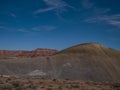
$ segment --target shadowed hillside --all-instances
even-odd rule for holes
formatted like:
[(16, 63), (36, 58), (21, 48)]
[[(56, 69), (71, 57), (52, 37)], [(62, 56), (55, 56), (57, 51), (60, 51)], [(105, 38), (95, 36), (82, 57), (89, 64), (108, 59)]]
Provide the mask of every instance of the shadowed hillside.
[(102, 81), (107, 81), (120, 82), (120, 52), (106, 47), (102, 45), (94, 43), (85, 43), (87, 44), (82, 44), (75, 46), (71, 47), (61, 51), (54, 55), (49, 57), (34, 58), (28, 59), (29, 58), (16, 59), (1, 59), (0, 62), (0, 74), (5, 75), (19, 76), (30, 77), (35, 77), (35, 76), (47, 78), (55, 78), (64, 79), (83, 80)]

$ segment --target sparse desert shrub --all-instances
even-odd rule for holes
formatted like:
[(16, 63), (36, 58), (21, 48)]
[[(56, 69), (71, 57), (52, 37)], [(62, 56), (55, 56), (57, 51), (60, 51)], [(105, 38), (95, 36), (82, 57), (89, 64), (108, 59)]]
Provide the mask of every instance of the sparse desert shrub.
[(23, 87), (18, 87), (16, 88), (14, 89), (16, 90), (24, 90)]
[(23, 86), (23, 84), (19, 81), (15, 81), (13, 82), (12, 83), (12, 84), (15, 88)]
[(1, 87), (0, 90), (3, 90)]
[(9, 81), (12, 79), (10, 78), (6, 79)]
[(8, 78), (7, 77), (6, 82), (8, 82), (12, 79), (10, 78)]
[(49, 87), (48, 86), (47, 90), (53, 90), (53, 88)]
[(28, 87), (32, 89), (36, 89), (38, 87), (36, 86), (35, 85), (31, 83)]
[(57, 81), (57, 79), (53, 79), (52, 81)]
[(67, 86), (66, 84), (66, 88), (69, 88), (68, 84)]
[(59, 85), (58, 90), (62, 90), (62, 86), (60, 86)]
[(41, 88), (45, 88), (43, 85)]
[(120, 83), (116, 83), (112, 85), (114, 86), (113, 87), (117, 89), (118, 90), (120, 90)]
[(66, 78), (65, 80), (71, 80), (67, 78)]
[(43, 84), (44, 83), (40, 81), (39, 84)]
[(43, 80), (45, 80), (45, 78), (43, 77), (40, 78)]
[(48, 57), (45, 58), (48, 60), (50, 60), (50, 58)]
[(18, 82), (14, 82), (12, 85), (15, 87), (19, 87), (20, 86)]
[(0, 88), (0, 90), (12, 90), (13, 86), (10, 84), (3, 84)]
[(75, 85), (71, 84), (71, 87), (74, 88), (79, 88), (79, 85)]
[(4, 83), (1, 79), (0, 82), (0, 84), (3, 84)]
[[(86, 87), (85, 86), (81, 86), (80, 89), (80, 90), (89, 90), (88, 88), (86, 89)], [(94, 89), (89, 89), (92, 90)]]
[(51, 85), (47, 86), (50, 87), (54, 87)]

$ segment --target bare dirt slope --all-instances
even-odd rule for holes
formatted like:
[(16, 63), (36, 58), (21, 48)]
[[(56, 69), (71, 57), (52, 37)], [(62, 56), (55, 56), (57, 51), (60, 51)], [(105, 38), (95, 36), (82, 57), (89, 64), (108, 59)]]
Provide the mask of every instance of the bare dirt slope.
[(120, 52), (106, 47), (99, 44), (93, 43), (89, 43), (85, 44), (82, 44), (68, 48), (59, 52), (55, 55), (48, 57), (34, 58), (30, 59), (26, 58), (20, 59), (1, 59), (0, 62), (0, 74), (4, 75), (8, 75), (24, 77), (35, 77), (35, 76), (48, 78), (53, 79), (53, 78), (66, 79), (81, 80), (100, 81), (105, 81), (120, 82)]

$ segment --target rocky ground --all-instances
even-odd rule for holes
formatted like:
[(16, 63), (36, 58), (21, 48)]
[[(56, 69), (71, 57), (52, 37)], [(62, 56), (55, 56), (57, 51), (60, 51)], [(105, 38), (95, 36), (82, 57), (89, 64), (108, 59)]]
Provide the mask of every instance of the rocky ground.
[(120, 90), (120, 83), (116, 83), (100, 82), (85, 81), (73, 80), (66, 80), (68, 79), (64, 80), (52, 79), (53, 80), (48, 79), (34, 78), (23, 78), (7, 77), (0, 77), (0, 90)]

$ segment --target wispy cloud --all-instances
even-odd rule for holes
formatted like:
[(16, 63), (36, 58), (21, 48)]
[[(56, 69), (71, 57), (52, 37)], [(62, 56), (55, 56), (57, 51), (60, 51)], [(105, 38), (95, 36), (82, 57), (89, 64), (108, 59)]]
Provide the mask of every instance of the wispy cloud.
[(37, 26), (32, 28), (33, 31), (51, 31), (56, 29), (58, 27), (47, 25), (43, 25), (45, 26)]
[[(118, 28), (120, 28), (120, 14), (119, 13), (117, 14), (113, 14), (109, 15), (109, 12), (112, 10), (109, 8), (102, 8), (95, 6), (95, 4), (91, 2), (89, 1), (91, 0), (82, 0), (82, 5), (86, 8), (92, 8), (90, 13), (89, 13), (90, 15), (84, 18), (83, 19), (84, 22), (91, 23), (100, 23), (108, 25), (114, 26)], [(87, 12), (90, 12), (88, 11), (90, 10), (86, 11)]]
[(81, 0), (81, 5), (82, 3), (83, 8), (88, 9), (92, 8), (94, 4), (94, 3), (89, 0)]
[(17, 30), (13, 27), (5, 26), (0, 26), (0, 30), (6, 32), (13, 32)]
[(25, 28), (22, 28), (17, 30), (19, 32), (27, 33), (31, 32), (31, 31)]
[(18, 17), (12, 12), (10, 12), (10, 15), (14, 18)]
[(43, 9), (39, 9), (34, 12), (34, 14), (42, 13), (45, 12), (50, 11), (55, 9), (55, 7), (48, 7), (50, 8)]
[(0, 30), (2, 30), (6, 28), (4, 26), (0, 26)]
[(68, 4), (61, 0), (43, 0), (48, 6), (55, 7), (61, 7), (68, 6)]
[(119, 28), (120, 28), (120, 14), (115, 14), (117, 15), (110, 15), (112, 16), (107, 15), (99, 16), (91, 18), (86, 19), (85, 22), (92, 23), (97, 23), (101, 22), (107, 24), (115, 26)]
[(109, 8), (100, 8), (94, 7), (93, 10), (93, 14), (98, 15), (104, 15), (111, 11), (111, 9)]
[(10, 27), (0, 26), (0, 31), (11, 32), (16, 32), (29, 33), (37, 32), (46, 31), (46, 32), (49, 31), (56, 30), (57, 28), (57, 26), (51, 25), (39, 25), (41, 26), (36, 26), (28, 28), (24, 27), (18, 28)]
[(4, 26), (0, 26), (0, 30), (8, 31), (8, 28)]
[(43, 0), (44, 2), (48, 7), (43, 9), (41, 8), (33, 12), (35, 14), (43, 13), (44, 12), (53, 11), (53, 10), (58, 13), (59, 12), (60, 13), (64, 11), (66, 11), (67, 8), (71, 8), (74, 9), (74, 7), (65, 2), (61, 0)]

